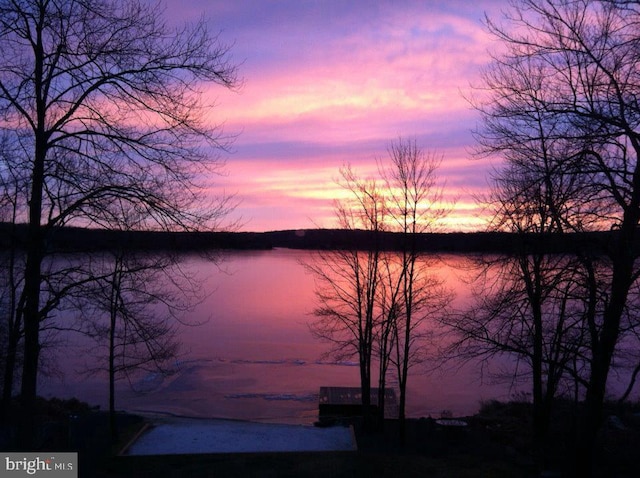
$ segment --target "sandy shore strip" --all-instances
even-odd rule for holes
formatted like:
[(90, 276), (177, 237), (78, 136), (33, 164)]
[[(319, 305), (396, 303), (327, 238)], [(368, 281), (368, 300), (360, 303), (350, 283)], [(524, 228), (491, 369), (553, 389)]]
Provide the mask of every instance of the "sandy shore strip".
[(206, 453), (240, 453), (263, 452), (320, 451), (341, 451), (356, 450), (356, 445), (352, 428), (341, 426), (322, 428), (306, 425), (292, 425), (248, 422), (231, 420), (180, 418), (164, 418), (158, 420), (129, 447), (126, 454), (131, 455), (195, 454)]

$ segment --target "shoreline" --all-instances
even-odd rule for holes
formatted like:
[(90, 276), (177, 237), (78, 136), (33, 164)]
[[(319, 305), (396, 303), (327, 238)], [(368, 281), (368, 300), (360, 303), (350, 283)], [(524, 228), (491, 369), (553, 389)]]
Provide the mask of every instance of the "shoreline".
[[(195, 453), (185, 450), (163, 455), (119, 455), (125, 446), (153, 424), (150, 419), (125, 413), (117, 413), (121, 442), (111, 446), (108, 430), (108, 413), (91, 407), (79, 401), (41, 400), (39, 412), (43, 440), (37, 452), (74, 451), (78, 453), (81, 476), (103, 477), (148, 476), (208, 476), (213, 468), (218, 476), (262, 476), (268, 470), (275, 476), (347, 477), (382, 476), (498, 476), (539, 477), (542, 470), (535, 465), (531, 443), (531, 404), (525, 402), (489, 403), (476, 415), (462, 418), (469, 426), (442, 426), (438, 419), (407, 419), (405, 440), (400, 440), (399, 420), (385, 420), (382, 430), (365, 430), (360, 419), (350, 420), (358, 450), (308, 451), (228, 451)], [(637, 459), (637, 450), (640, 446), (640, 403), (636, 402), (621, 407), (611, 404), (607, 411), (608, 421), (597, 444), (594, 477), (623, 476), (640, 476), (640, 464)], [(550, 454), (543, 470), (564, 474), (570, 472), (574, 453), (571, 440), (570, 419), (560, 403), (551, 427), (548, 446)], [(164, 422), (186, 422), (197, 424), (220, 422), (237, 427), (247, 423), (239, 420), (188, 419), (164, 416)], [(11, 428), (15, 432), (20, 425), (18, 413), (12, 413), (13, 422), (2, 428), (4, 438), (11, 437)], [(265, 423), (257, 424), (262, 430), (279, 426)], [(15, 446), (5, 442), (1, 448), (17, 450)], [(292, 426), (309, 430), (311, 426)]]

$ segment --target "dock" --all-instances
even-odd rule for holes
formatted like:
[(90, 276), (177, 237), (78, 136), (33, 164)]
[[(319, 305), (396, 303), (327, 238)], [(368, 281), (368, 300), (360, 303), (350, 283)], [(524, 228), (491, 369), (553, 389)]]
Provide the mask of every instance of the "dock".
[[(319, 416), (320, 420), (334, 418), (362, 416), (362, 393), (360, 387), (334, 387), (324, 386), (320, 387), (319, 398)], [(398, 405), (394, 388), (385, 388), (384, 418), (398, 419)], [(377, 415), (379, 411), (377, 406), (379, 389), (372, 387), (370, 395), (371, 399), (371, 408), (372, 414)]]

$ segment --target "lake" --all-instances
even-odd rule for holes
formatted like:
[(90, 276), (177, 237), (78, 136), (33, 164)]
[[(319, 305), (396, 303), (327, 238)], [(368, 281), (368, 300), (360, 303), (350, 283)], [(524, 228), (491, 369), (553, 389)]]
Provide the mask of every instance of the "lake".
[[(265, 251), (230, 252), (220, 266), (198, 257), (188, 256), (183, 267), (200, 275), (209, 294), (184, 320), (201, 325), (180, 327), (181, 354), (172, 366), (174, 373), (168, 376), (153, 373), (137, 376), (130, 384), (125, 381), (117, 382), (116, 408), (135, 412), (164, 413), (193, 417), (214, 417), (282, 423), (311, 423), (317, 419), (319, 387), (324, 386), (359, 386), (359, 373), (356, 361), (338, 362), (324, 355), (329, 346), (313, 337), (308, 325), (313, 319), (314, 297), (314, 277), (305, 270), (301, 262), (313, 260), (312, 251), (276, 249)], [(517, 391), (506, 386), (486, 383), (475, 366), (467, 365), (459, 369), (451, 367), (432, 370), (433, 364), (426, 363), (414, 369), (409, 379), (407, 413), (411, 417), (440, 416), (444, 410), (460, 416), (476, 412), (482, 400), (509, 398)], [(40, 379), (38, 392), (43, 396), (74, 397), (105, 408), (108, 401), (108, 384), (106, 374), (79, 375), (79, 371), (93, 363), (91, 347), (84, 339), (75, 337), (56, 355), (58, 374)], [(462, 306), (467, 299), (467, 286), (461, 281), (465, 274), (462, 256), (441, 256), (437, 271), (457, 293), (455, 305)]]

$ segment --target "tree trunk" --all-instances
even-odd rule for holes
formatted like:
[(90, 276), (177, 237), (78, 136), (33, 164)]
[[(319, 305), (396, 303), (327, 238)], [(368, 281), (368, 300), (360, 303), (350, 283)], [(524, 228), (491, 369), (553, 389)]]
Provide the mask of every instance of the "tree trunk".
[(400, 367), (399, 380), (399, 418), (401, 433), (401, 440), (403, 444), (405, 439), (404, 433), (406, 418), (406, 399), (408, 375), (410, 355), (411, 323), (412, 318), (411, 307), (411, 303), (407, 303), (406, 320), (404, 334), (403, 356)]
[[(586, 396), (585, 413), (582, 422), (583, 428), (580, 433), (576, 459), (577, 459), (576, 469), (580, 476), (591, 476), (592, 470), (595, 443), (603, 420), (604, 401), (606, 392), (606, 387), (611, 361), (619, 333), (619, 327), (622, 308), (618, 307), (609, 307), (605, 313), (603, 326), (599, 346), (593, 350), (593, 358), (591, 364), (591, 374)], [(612, 293), (612, 300), (616, 295)]]
[(21, 385), (21, 401), (23, 426), (21, 426), (21, 445), (27, 449), (32, 448), (35, 435), (35, 423), (34, 419), (39, 354), (40, 350), (39, 335), (40, 325), (39, 312), (41, 260), (40, 233), (40, 226), (30, 227), (32, 237), (27, 259), (25, 279), (26, 302), (24, 312), (24, 358)]
[(377, 422), (377, 426), (378, 430), (383, 430), (384, 426), (384, 422), (385, 416), (384, 417), (385, 403), (386, 375), (386, 371), (381, 366), (378, 384), (377, 409), (378, 408)]
[[(34, 50), (34, 84), (36, 100), (35, 146), (29, 202), (29, 217), (26, 261), (24, 282), (25, 302), (23, 317), (24, 321), (24, 358), (21, 388), (21, 401), (23, 416), (23, 425), (21, 429), (21, 444), (30, 449), (35, 438), (34, 408), (37, 390), (37, 378), (40, 347), (39, 337), (40, 325), (40, 302), (41, 268), (45, 245), (43, 229), (41, 225), (44, 183), (44, 170), (47, 151), (46, 114), (46, 99), (44, 95), (44, 52), (42, 35), (43, 23), (38, 22)], [(44, 14), (42, 5), (40, 14)]]
[(534, 451), (538, 464), (542, 464), (544, 454), (543, 447), (546, 440), (546, 414), (544, 408), (543, 392), (542, 343), (542, 313), (540, 307), (539, 301), (532, 301), (534, 328), (532, 366), (533, 380), (533, 431)]
[[(405, 371), (399, 381), (399, 408), (398, 413), (399, 433), (400, 443), (403, 447), (406, 442), (406, 396), (407, 376)], [(406, 365), (404, 363), (402, 367), (406, 369)]]
[(362, 409), (363, 423), (366, 430), (369, 431), (372, 429), (371, 398), (371, 386), (370, 363), (367, 365), (366, 360), (361, 363), (361, 395)]
[[(638, 218), (636, 214), (626, 214), (619, 232), (619, 240), (612, 251), (613, 273), (611, 284), (611, 296), (603, 315), (603, 321), (597, 344), (593, 348), (591, 366), (591, 374), (586, 396), (586, 407), (576, 455), (576, 470), (583, 476), (591, 476), (595, 444), (602, 422), (607, 380), (613, 356), (620, 332), (621, 319), (625, 309), (633, 271), (633, 256), (632, 252)], [(590, 457), (587, 461), (584, 457)]]
[(118, 440), (118, 433), (115, 409), (115, 337), (116, 315), (115, 311), (112, 310), (109, 335), (109, 424), (111, 440), (112, 444), (115, 444)]
[(19, 325), (17, 328), (14, 320), (14, 324), (11, 324), (9, 331), (9, 340), (6, 357), (5, 358), (5, 368), (3, 380), (2, 411), (1, 411), (0, 422), (4, 422), (7, 418), (11, 403), (13, 392), (15, 369), (20, 336)]
[(390, 336), (392, 326), (395, 315), (391, 311), (382, 327), (379, 348), (380, 346), (378, 390), (378, 399), (377, 404), (379, 412), (378, 423), (379, 429), (383, 430), (385, 416), (384, 412), (385, 408), (386, 397), (384, 392), (386, 388), (386, 379), (390, 358), (390, 344), (392, 341), (389, 336)]
[(118, 433), (115, 409), (115, 373), (116, 375), (115, 364), (116, 355), (115, 346), (116, 330), (121, 288), (120, 272), (124, 266), (120, 256), (116, 256), (115, 261), (114, 270), (112, 278), (110, 300), (109, 352), (109, 425), (112, 444), (115, 444), (118, 440)]
[(21, 381), (21, 402), (23, 417), (21, 444), (28, 449), (32, 447), (35, 431), (34, 413), (35, 401), (37, 393), (37, 379), (40, 348), (39, 336), (40, 326), (40, 301), (41, 267), (44, 247), (43, 232), (40, 223), (42, 200), (43, 174), (44, 154), (37, 149), (38, 160), (34, 169), (30, 208), (28, 235), (28, 246), (24, 280), (25, 304), (23, 313), (24, 325), (24, 348), (23, 369)]

